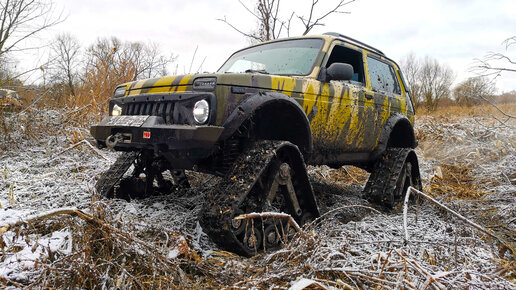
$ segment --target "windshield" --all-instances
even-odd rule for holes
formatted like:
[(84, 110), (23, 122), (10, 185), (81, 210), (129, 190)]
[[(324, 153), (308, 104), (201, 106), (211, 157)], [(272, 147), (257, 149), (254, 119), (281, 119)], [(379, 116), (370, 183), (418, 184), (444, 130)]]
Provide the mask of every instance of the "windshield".
[(317, 57), (323, 44), (323, 39), (298, 39), (296, 40), (289, 40), (264, 44), (246, 49), (238, 52), (231, 56), (219, 70), (218, 73), (259, 73), (283, 75), (306, 75), (311, 72)]

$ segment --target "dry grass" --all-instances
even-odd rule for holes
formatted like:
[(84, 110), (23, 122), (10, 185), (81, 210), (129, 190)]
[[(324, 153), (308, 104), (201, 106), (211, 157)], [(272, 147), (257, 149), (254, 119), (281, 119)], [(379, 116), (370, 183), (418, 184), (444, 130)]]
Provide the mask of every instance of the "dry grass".
[(455, 198), (462, 199), (477, 199), (482, 197), (486, 193), (482, 190), (482, 186), (477, 183), (478, 179), (473, 176), (469, 165), (463, 164), (450, 165), (444, 164), (435, 168), (436, 174), (431, 178), (427, 191), (434, 196), (444, 196), (448, 201)]
[[(35, 250), (39, 247), (43, 247), (43, 254), (35, 262), (34, 267), (37, 273), (30, 281), (12, 281), (5, 278), (0, 279), (0, 286), (19, 285), (26, 287), (59, 288), (111, 288), (126, 289), (130, 288), (147, 289), (206, 287), (218, 287), (220, 282), (217, 277), (222, 276), (208, 261), (200, 259), (190, 245), (191, 241), (180, 234), (168, 231), (156, 225), (143, 227), (139, 220), (124, 220), (111, 215), (104, 209), (105, 205), (93, 202), (92, 214), (88, 214), (77, 210), (59, 210), (10, 226), (8, 230), (16, 234), (12, 238), (13, 243), (0, 245), (3, 253), (0, 258), (4, 259), (30, 245)], [(53, 249), (49, 246), (36, 244), (30, 240), (37, 236), (43, 236), (56, 231), (71, 231), (71, 251), (67, 252)], [(0, 230), (0, 238), (7, 229)]]
[[(434, 246), (430, 241), (421, 254), (419, 242), (405, 245), (392, 232), (393, 217), (380, 214), (376, 223), (343, 226), (333, 217), (338, 212), (328, 215), (304, 230), (309, 234), (296, 237), (281, 250), (258, 255), (250, 260), (225, 252), (213, 252), (209, 257), (200, 258), (194, 250), (190, 238), (135, 219), (117, 217), (106, 211), (106, 205), (95, 202), (91, 215), (75, 210), (62, 210), (13, 225), (9, 230), (15, 233), (16, 246), (3, 245), (3, 253), (17, 252), (23, 244), (46, 249), (36, 262), (34, 276), (28, 281), (13, 281), (6, 278), (0, 278), (0, 285), (7, 286), (46, 288), (116, 288), (120, 289), (207, 288), (289, 288), (298, 277), (308, 277), (315, 283), (344, 289), (381, 287), (407, 289), (415, 289), (433, 286), (442, 289), (459, 285), (466, 286), (471, 275), (479, 275), (474, 271), (450, 271), (438, 276), (435, 272), (442, 262), (452, 267), (453, 261), (447, 253), (449, 246), (440, 248), (441, 253), (432, 250)], [(35, 235), (42, 236), (60, 230), (71, 231), (72, 249), (66, 253), (41, 245), (35, 245), (31, 240)], [(466, 237), (454, 245), (455, 263), (467, 263), (472, 246)], [(508, 261), (497, 269), (499, 275), (513, 275), (515, 263)], [(498, 283), (486, 273), (479, 278), (490, 286)], [(419, 226), (426, 224), (429, 218), (421, 214)], [(439, 224), (439, 232), (445, 232), (444, 224)], [(369, 238), (357, 241), (356, 237)], [(378, 213), (370, 213), (372, 219)]]
[(369, 175), (366, 171), (354, 166), (343, 166), (337, 169), (333, 169), (327, 166), (314, 166), (309, 168), (309, 172), (313, 175), (315, 175), (323, 180), (331, 180), (332, 183), (347, 185), (352, 184), (361, 184), (367, 181)]
[[(360, 223), (355, 212), (348, 214), (355, 219), (343, 218), (344, 212), (338, 212), (325, 218), (306, 231), (306, 237), (295, 239), (282, 250), (245, 259), (226, 252), (215, 252), (200, 258), (190, 236), (161, 227), (159, 223), (111, 212), (108, 205), (93, 200), (90, 218), (65, 213), (42, 220), (16, 225), (10, 229), (14, 243), (1, 245), (3, 259), (19, 250), (21, 245), (34, 246), (34, 240), (53, 232), (63, 230), (71, 232), (73, 242), (71, 252), (52, 251), (44, 245), (35, 246), (45, 248), (45, 253), (35, 264), (34, 276), (27, 281), (10, 281), (0, 277), (0, 286), (10, 286), (45, 288), (219, 288), (223, 287), (248, 288), (289, 287), (297, 277), (308, 277), (317, 282), (338, 288), (423, 288), (430, 285), (450, 288), (484, 282), (488, 285), (497, 285), (502, 277), (516, 282), (516, 265), (513, 259), (503, 258), (488, 265), (475, 266), (472, 258), (477, 251), (481, 238), (450, 221), (443, 221), (434, 213), (421, 213), (412, 228), (414, 244), (404, 245), (396, 228), (400, 221), (396, 215), (376, 215), (369, 212), (358, 217), (371, 220)], [(485, 112), (496, 113), (496, 108), (476, 107), (448, 107), (433, 113), (418, 112), (421, 118), (428, 118), (418, 132), (425, 162), (433, 164), (432, 169), (439, 168), (441, 174), (428, 174), (427, 188), (430, 193), (451, 203), (460, 203), (479, 208), (480, 216), (487, 226), (503, 225), (503, 218), (493, 219), (494, 210), (485, 211), (485, 207), (478, 202), (489, 195), (486, 189), (499, 184), (503, 177), (488, 176), (480, 178), (478, 164), (484, 162), (496, 163), (516, 145), (505, 140), (498, 150), (487, 150), (497, 147), (497, 136), (472, 131), (470, 135), (459, 136), (453, 133), (467, 131), (470, 124), (456, 124), (453, 120), (469, 117), (486, 116)], [(104, 113), (100, 108), (107, 105), (85, 95), (74, 100), (82, 106), (64, 107), (64, 111), (51, 111), (34, 108), (2, 119), (3, 125), (0, 144), (14, 147), (20, 138), (47, 141), (52, 134), (65, 134), (69, 143), (74, 144), (89, 136), (86, 128)], [(337, 204), (343, 201), (338, 199), (349, 192), (342, 191), (347, 185), (362, 186), (369, 174), (355, 167), (344, 167), (337, 169), (320, 166), (308, 168), (311, 175), (318, 183), (313, 186), (329, 191), (320, 195), (319, 202)], [(446, 151), (456, 147), (475, 148), (477, 143), (485, 146), (468, 160), (469, 152)], [(514, 113), (516, 104), (501, 105), (506, 112)], [(427, 227), (433, 233), (430, 239), (419, 229)], [(478, 273), (470, 269), (489, 269), (489, 273)], [(447, 276), (438, 277), (427, 273), (440, 273)]]
[[(502, 116), (498, 109), (495, 107), (486, 103), (485, 104), (469, 106), (449, 105), (451, 106), (440, 107), (434, 111), (430, 111), (424, 108), (418, 108), (416, 116), (426, 116), (447, 117), (456, 116), (467, 117), (486, 116), (486, 114), (492, 114), (496, 116)], [(496, 105), (499, 109), (508, 114), (515, 115), (516, 113), (516, 101), (511, 103), (507, 103)]]

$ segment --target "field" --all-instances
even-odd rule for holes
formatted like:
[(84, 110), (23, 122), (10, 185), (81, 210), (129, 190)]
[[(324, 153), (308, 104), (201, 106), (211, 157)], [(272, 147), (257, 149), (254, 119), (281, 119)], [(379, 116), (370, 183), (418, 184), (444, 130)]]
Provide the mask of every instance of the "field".
[[(360, 194), (369, 174), (355, 167), (330, 168), (325, 166), (309, 167), (309, 173), (323, 216), (279, 250), (267, 250), (252, 258), (243, 258), (221, 250), (208, 239), (197, 222), (207, 188), (216, 182), (216, 178), (188, 171), (193, 189), (131, 201), (91, 198), (96, 179), (116, 158), (118, 153), (97, 149), (89, 144), (88, 124), (96, 120), (75, 112), (64, 113), (46, 109), (33, 109), (12, 114), (4, 112), (0, 140), (0, 249), (0, 287), (83, 288), (165, 288), (172, 287), (285, 288), (302, 289), (309, 286), (322, 289), (387, 288), (414, 289), (437, 288), (515, 289), (516, 285), (516, 124), (515, 119), (507, 120), (493, 106), (472, 107), (445, 107), (434, 113), (421, 112), (417, 115), (416, 130), (420, 142), (417, 151), (420, 161), (424, 192), (481, 227), (484, 231), (478, 230), (425, 198), (419, 198), (408, 206), (406, 228), (401, 207), (388, 212), (368, 203)], [(514, 115), (516, 104), (508, 104), (499, 108)]]

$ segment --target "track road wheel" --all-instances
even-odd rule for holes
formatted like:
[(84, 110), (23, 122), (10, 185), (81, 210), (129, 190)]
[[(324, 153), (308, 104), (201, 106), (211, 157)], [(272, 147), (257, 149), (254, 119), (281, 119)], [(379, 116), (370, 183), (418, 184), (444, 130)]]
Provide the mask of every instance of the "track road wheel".
[(409, 186), (419, 189), (422, 188), (418, 163), (417, 157), (414, 150), (410, 148), (387, 148), (383, 155), (375, 164), (372, 172), (368, 180), (364, 189), (364, 197), (373, 203), (378, 204), (387, 208), (393, 208), (402, 201)]
[(248, 146), (238, 157), (228, 173), (213, 189), (208, 195), (208, 202), (201, 214), (200, 223), (206, 233), (222, 248), (246, 256), (251, 256), (262, 250), (278, 247), (284, 239), (286, 220), (272, 217), (238, 220), (233, 218), (245, 213), (274, 212), (280, 212), (289, 213), (300, 225), (308, 217), (317, 217), (319, 214), (311, 186), (309, 182), (304, 162), (298, 147), (289, 142), (281, 141), (256, 141)]

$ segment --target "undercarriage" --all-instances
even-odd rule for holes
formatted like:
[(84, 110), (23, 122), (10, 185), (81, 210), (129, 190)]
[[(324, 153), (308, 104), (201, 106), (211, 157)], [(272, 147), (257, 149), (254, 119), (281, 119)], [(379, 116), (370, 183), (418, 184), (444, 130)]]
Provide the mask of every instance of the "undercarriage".
[[(242, 219), (236, 217), (252, 213), (287, 213), (301, 226), (317, 218), (319, 213), (315, 196), (308, 177), (303, 157), (297, 146), (287, 141), (258, 140), (249, 142), (237, 156), (235, 150), (236, 146), (230, 146), (231, 164), (225, 164), (225, 172), (219, 182), (208, 191), (199, 221), (205, 233), (222, 248), (246, 256), (251, 256), (262, 250), (275, 249), (287, 242), (295, 233), (294, 229), (284, 218), (277, 218), (273, 215)], [(176, 169), (166, 158), (155, 154), (151, 149), (141, 151), (123, 152), (113, 165), (100, 177), (96, 185), (97, 193), (106, 198), (119, 198), (127, 200), (146, 197), (158, 194), (165, 194), (191, 187), (183, 169)], [(408, 186), (421, 188), (417, 158), (411, 148), (389, 148), (375, 164), (371, 175), (364, 189), (364, 196), (372, 202), (391, 209), (401, 201)], [(229, 158), (223, 162), (228, 163)]]

